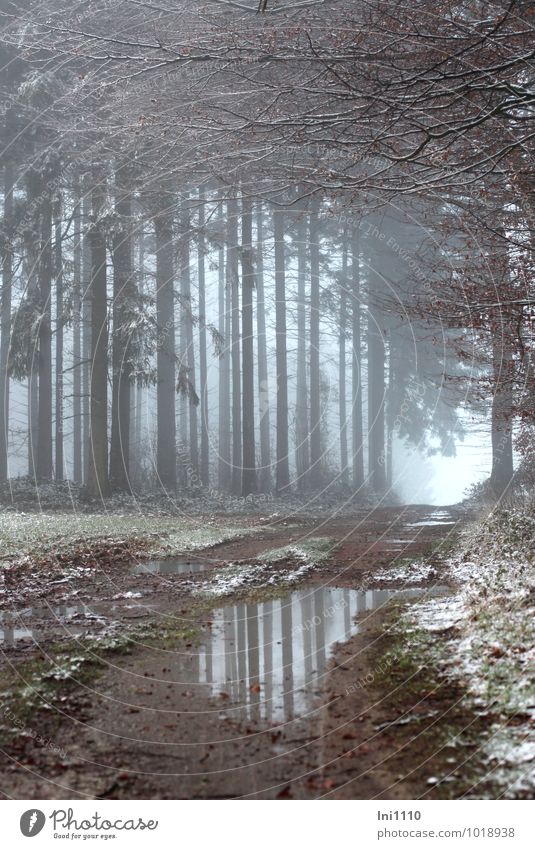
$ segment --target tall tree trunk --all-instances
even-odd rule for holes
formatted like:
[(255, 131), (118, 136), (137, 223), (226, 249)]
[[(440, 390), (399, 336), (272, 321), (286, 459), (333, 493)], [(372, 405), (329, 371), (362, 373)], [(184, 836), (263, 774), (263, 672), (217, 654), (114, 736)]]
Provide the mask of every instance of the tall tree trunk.
[(500, 323), (500, 330), (494, 331), (492, 345), (493, 363), (493, 376), (494, 388), (492, 401), (491, 424), (492, 465), (490, 479), (490, 486), (493, 493), (497, 498), (503, 497), (510, 485), (514, 475), (513, 460), (512, 431), (513, 413), (513, 397), (512, 392), (514, 367), (510, 346), (504, 338), (503, 333), (503, 323)]
[(40, 256), (39, 265), (39, 287), (41, 316), (39, 323), (39, 334), (38, 425), (36, 476), (39, 481), (51, 480), (53, 476), (52, 408), (52, 336), (51, 319), (52, 265), (52, 199), (46, 196), (41, 207)]
[(110, 493), (108, 473), (108, 393), (107, 389), (108, 377), (108, 327), (107, 304), (107, 266), (106, 239), (100, 220), (106, 197), (106, 188), (104, 175), (95, 174), (92, 195), (92, 219), (89, 237), (91, 248), (91, 353), (90, 388), (89, 463), (87, 489), (91, 498), (106, 498)]
[(363, 420), (362, 405), (361, 344), (360, 269), (360, 243), (358, 230), (354, 228), (352, 235), (351, 243), (352, 259), (351, 311), (352, 325), (352, 485), (357, 493), (364, 484)]
[(260, 430), (260, 460), (259, 481), (261, 493), (269, 493), (272, 489), (271, 456), (270, 397), (269, 390), (266, 333), (266, 315), (263, 252), (264, 248), (263, 231), (263, 213), (262, 202), (258, 201), (256, 218), (257, 240), (257, 271), (256, 275), (257, 293), (257, 335), (259, 420)]
[(290, 483), (289, 472), (288, 407), (287, 335), (286, 314), (286, 296), (285, 243), (284, 239), (285, 217), (284, 212), (278, 208), (274, 208), (273, 216), (274, 226), (275, 258), (275, 286), (276, 314), (275, 319), (277, 390), (277, 423), (276, 446), (276, 488), (278, 493), (288, 488)]
[[(182, 269), (181, 273), (182, 287), (182, 299), (181, 308), (183, 312), (184, 320), (183, 326), (185, 331), (186, 359), (187, 375), (193, 391), (195, 394), (196, 380), (195, 346), (193, 330), (193, 304), (191, 290), (190, 245), (191, 223), (189, 202), (187, 199), (182, 208)], [(197, 404), (192, 397), (188, 397), (189, 429), (189, 484), (198, 483), (199, 461), (198, 426)]]
[(388, 387), (386, 417), (386, 486), (391, 489), (393, 481), (393, 448), (394, 436), (395, 410), (393, 401), (394, 395), (394, 379), (395, 369), (394, 365), (396, 360), (392, 339), (391, 337), (389, 346), (388, 367)]
[(231, 488), (233, 494), (239, 496), (241, 492), (243, 459), (242, 454), (241, 396), (240, 321), (239, 275), (238, 260), (238, 205), (236, 199), (230, 199), (227, 205), (228, 227), (228, 252), (227, 265), (231, 295), (231, 351), (232, 373), (232, 465)]
[(252, 252), (252, 203), (249, 198), (244, 197), (242, 201), (242, 347), (243, 373), (243, 458), (242, 495), (245, 497), (257, 491), (255, 444), (254, 354), (253, 307), (254, 271)]
[(38, 369), (37, 369), (34, 356), (30, 373), (28, 379), (28, 475), (35, 480), (36, 474), (36, 460), (38, 436), (38, 414), (39, 408), (38, 385)]
[(209, 418), (208, 395), (207, 356), (206, 309), (205, 260), (205, 192), (199, 188), (199, 210), (198, 225), (199, 229), (198, 244), (198, 276), (199, 298), (199, 351), (201, 414), (201, 460), (200, 464), (201, 480), (204, 487), (209, 487)]
[(315, 489), (319, 488), (322, 482), (321, 455), (321, 418), (320, 395), (320, 274), (319, 247), (319, 222), (317, 201), (314, 203), (310, 216), (310, 256), (311, 260), (310, 301), (310, 446), (310, 485)]
[[(179, 387), (183, 386), (184, 378), (187, 374), (187, 343), (186, 310), (184, 302), (184, 278), (185, 272), (184, 268), (187, 262), (189, 272), (189, 246), (185, 243), (185, 239), (182, 234), (183, 214), (181, 210), (179, 217), (179, 233), (177, 233), (179, 294), (178, 349), (179, 353), (178, 380)], [(178, 461), (179, 467), (179, 486), (184, 489), (188, 484), (188, 471), (190, 451), (188, 444), (188, 396), (180, 387), (177, 399), (179, 439)]]
[[(223, 245), (219, 250), (218, 259), (218, 310), (219, 320), (218, 329), (222, 342), (222, 349), (220, 357), (218, 403), (218, 485), (221, 492), (229, 492), (231, 484), (231, 439), (230, 416), (230, 293), (227, 284), (227, 276), (225, 258), (225, 249)], [(222, 203), (220, 207), (222, 217)]]
[(175, 345), (174, 280), (173, 251), (173, 221), (171, 211), (163, 206), (154, 219), (156, 242), (156, 301), (157, 321), (160, 337), (157, 354), (157, 474), (161, 486), (174, 494), (177, 487), (176, 462), (176, 417), (175, 400), (176, 396)]
[(260, 719), (260, 657), (258, 604), (246, 604), (247, 630), (247, 644), (248, 676), (247, 683), (250, 695), (250, 713), (252, 721), (256, 724)]
[(91, 201), (89, 193), (82, 188), (82, 227), (85, 232), (82, 241), (82, 439), (83, 461), (83, 480), (86, 485), (89, 478), (89, 466), (90, 444), (89, 438), (90, 422), (90, 385), (91, 363), (91, 333), (92, 323), (91, 278), (92, 270), (91, 247), (89, 235), (86, 231), (90, 225), (91, 211)]
[(339, 339), (339, 409), (340, 431), (340, 446), (341, 482), (344, 487), (348, 487), (349, 481), (348, 458), (347, 427), (346, 388), (346, 343), (347, 321), (347, 293), (348, 281), (347, 232), (344, 231), (342, 262), (342, 280), (340, 288), (340, 316)]
[[(40, 247), (41, 225), (39, 212), (40, 180), (36, 171), (30, 167), (26, 176), (26, 197), (28, 210), (30, 214), (30, 224), (24, 232), (24, 241), (25, 271), (27, 279), (27, 298), (34, 316), (41, 315), (41, 298), (39, 285)], [(32, 478), (36, 478), (37, 468), (38, 430), (39, 402), (38, 389), (39, 357), (39, 342), (38, 335), (32, 330), (30, 342), (31, 346), (27, 388), (28, 392), (27, 403), (28, 441), (28, 475)], [(13, 332), (17, 332), (16, 325)]]
[(385, 406), (384, 402), (385, 388), (385, 344), (381, 325), (382, 317), (380, 309), (377, 304), (377, 297), (382, 287), (381, 275), (373, 270), (370, 274), (370, 287), (368, 309), (368, 427), (369, 480), (370, 485), (376, 493), (383, 493), (386, 487), (386, 478), (385, 469), (386, 463), (385, 440)]
[(82, 255), (80, 188), (77, 180), (74, 189), (74, 211), (73, 215), (74, 233), (73, 268), (73, 391), (73, 478), (75, 483), (81, 484), (83, 478), (82, 455), (82, 431), (81, 412), (82, 376), (81, 353), (81, 293)]
[(64, 360), (64, 350), (63, 329), (64, 325), (63, 310), (64, 301), (63, 290), (62, 229), (61, 209), (62, 209), (61, 199), (57, 200), (55, 215), (54, 268), (56, 283), (56, 313), (55, 380), (55, 480), (61, 482), (64, 478), (64, 445), (63, 424), (64, 412), (63, 408), (64, 392), (63, 380)]
[(132, 207), (128, 175), (123, 167), (117, 170), (115, 190), (116, 194), (115, 207), (119, 225), (113, 241), (113, 310), (112, 361), (112, 395), (110, 465), (110, 484), (113, 490), (121, 492), (130, 491), (130, 422), (131, 408), (130, 403), (132, 367), (131, 337), (128, 319), (135, 307), (134, 301), (135, 297), (132, 261), (132, 240), (131, 229)]
[[(284, 600), (280, 604), (280, 631), (282, 638), (282, 663), (281, 676), (284, 683), (283, 702), (284, 718), (287, 723), (294, 718), (295, 709), (294, 704), (294, 695), (297, 691), (297, 685), (294, 679), (294, 672), (295, 668), (294, 663), (293, 638), (294, 631), (293, 620), (293, 605)], [(318, 665), (318, 669), (324, 668)]]
[(307, 491), (310, 460), (309, 443), (309, 421), (307, 375), (306, 350), (306, 315), (307, 237), (307, 217), (304, 209), (299, 211), (298, 234), (298, 260), (297, 325), (297, 364), (296, 387), (296, 458), (297, 486), (300, 493)]
[[(133, 442), (131, 445), (131, 462), (136, 471), (136, 480), (138, 487), (142, 483), (142, 443), (145, 388), (143, 383), (139, 376), (135, 385), (135, 410), (133, 434)], [(145, 231), (143, 223), (141, 223), (138, 235), (138, 264), (139, 286), (139, 294), (142, 300), (145, 295)]]
[(11, 157), (7, 156), (5, 161), (4, 176), (4, 229), (6, 236), (3, 246), (2, 257), (1, 323), (0, 354), (0, 482), (6, 481), (8, 477), (9, 424), (10, 401), (9, 356), (11, 333), (11, 315), (13, 264), (13, 252), (11, 238), (13, 207), (14, 172)]

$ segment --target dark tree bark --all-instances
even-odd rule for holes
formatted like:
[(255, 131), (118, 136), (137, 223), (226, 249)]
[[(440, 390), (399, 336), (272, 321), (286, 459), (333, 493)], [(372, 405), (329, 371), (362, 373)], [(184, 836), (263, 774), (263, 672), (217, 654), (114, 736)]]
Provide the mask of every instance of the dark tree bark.
[(90, 388), (89, 462), (87, 487), (90, 497), (101, 498), (109, 496), (110, 492), (108, 473), (108, 417), (107, 413), (108, 393), (108, 327), (107, 304), (107, 268), (106, 237), (100, 220), (106, 198), (105, 178), (100, 174), (95, 174), (92, 192), (92, 219), (89, 234), (91, 250), (91, 353)]
[(266, 336), (266, 315), (263, 252), (264, 248), (263, 231), (263, 215), (262, 202), (258, 201), (256, 219), (257, 241), (257, 249), (256, 253), (257, 261), (256, 275), (257, 293), (257, 340), (258, 362), (258, 389), (260, 440), (260, 458), (259, 481), (261, 493), (269, 493), (272, 489), (271, 456), (270, 396), (269, 389)]
[(382, 493), (386, 487), (386, 478), (385, 469), (386, 463), (385, 440), (385, 346), (381, 323), (382, 317), (377, 301), (378, 296), (382, 288), (382, 282), (381, 275), (376, 271), (370, 271), (370, 288), (368, 310), (368, 465), (368, 475), (370, 485), (375, 492)]
[(63, 331), (64, 323), (63, 310), (64, 306), (63, 283), (62, 237), (61, 214), (61, 199), (57, 200), (55, 214), (54, 267), (56, 287), (55, 370), (55, 481), (62, 481), (64, 477), (64, 444), (63, 425), (64, 411), (63, 407), (64, 395), (63, 375), (64, 367), (64, 346)]
[[(189, 202), (187, 199), (182, 207), (181, 218), (181, 310), (183, 318), (182, 326), (184, 333), (185, 355), (182, 362), (186, 365), (188, 379), (194, 392), (196, 383), (195, 346), (193, 330), (193, 306), (191, 290), (190, 251), (190, 239), (191, 223)], [(189, 484), (198, 484), (199, 459), (197, 405), (191, 397), (186, 397), (189, 422), (189, 463), (187, 479)]]
[(198, 276), (199, 298), (199, 353), (201, 413), (201, 459), (200, 464), (201, 480), (204, 487), (209, 487), (209, 419), (207, 369), (206, 301), (205, 266), (205, 235), (204, 231), (205, 225), (205, 192), (200, 188), (199, 193), (199, 212), (198, 225), (199, 229), (198, 244)]
[(287, 333), (286, 316), (286, 287), (285, 252), (284, 232), (285, 222), (284, 212), (279, 208), (274, 208), (273, 216), (274, 226), (275, 256), (275, 301), (276, 313), (275, 318), (277, 393), (277, 423), (276, 446), (276, 488), (278, 493), (288, 488), (290, 483), (289, 472), (288, 409)]
[(253, 309), (254, 271), (252, 252), (252, 203), (249, 198), (244, 197), (242, 201), (242, 350), (243, 372), (243, 454), (242, 495), (245, 497), (257, 491), (255, 444), (254, 352)]
[(492, 399), (491, 426), (492, 463), (490, 479), (490, 487), (494, 495), (499, 499), (504, 496), (511, 484), (514, 472), (513, 461), (512, 429), (513, 415), (513, 376), (514, 367), (510, 345), (504, 337), (503, 332), (503, 323), (499, 322), (500, 326), (493, 334), (492, 348), (493, 358), (492, 362), (494, 390)]
[(132, 203), (128, 175), (123, 167), (117, 170), (115, 189), (115, 208), (118, 219), (118, 225), (113, 242), (113, 293), (112, 380), (111, 439), (110, 450), (110, 483), (112, 490), (122, 492), (130, 491), (130, 431), (132, 364), (131, 335), (128, 326), (128, 317), (134, 307), (135, 294), (132, 261), (132, 238), (131, 231)]
[(339, 339), (339, 392), (340, 452), (341, 474), (340, 479), (343, 486), (347, 487), (349, 483), (347, 425), (346, 384), (346, 343), (347, 321), (347, 298), (348, 276), (347, 237), (347, 233), (344, 231), (342, 253), (342, 279), (340, 289), (340, 316)]
[(240, 495), (242, 483), (242, 467), (243, 463), (242, 452), (241, 395), (241, 366), (240, 343), (240, 316), (238, 242), (238, 205), (236, 199), (230, 199), (227, 205), (228, 227), (228, 244), (227, 267), (231, 296), (231, 351), (232, 373), (232, 463), (231, 490), (234, 495)]
[[(84, 232), (82, 243), (82, 439), (83, 461), (83, 480), (86, 485), (88, 481), (90, 446), (89, 436), (90, 424), (90, 384), (91, 362), (91, 335), (92, 319), (91, 268), (92, 268), (90, 239), (88, 233)], [(82, 227), (85, 232), (90, 225), (91, 209), (90, 194), (83, 188), (82, 215)]]
[[(186, 310), (184, 306), (184, 267), (186, 260), (189, 265), (189, 246), (185, 244), (180, 232), (176, 234), (176, 252), (178, 256), (178, 266), (177, 270), (179, 311), (177, 327), (178, 337), (178, 385), (183, 385), (183, 378), (187, 373), (187, 345)], [(188, 398), (185, 392), (179, 390), (178, 396), (176, 400), (178, 417), (178, 478), (179, 488), (184, 488), (188, 486), (188, 471), (190, 451), (188, 443)], [(182, 212), (179, 216), (179, 228), (182, 228)]]
[(74, 212), (73, 216), (74, 232), (73, 271), (73, 421), (73, 478), (75, 483), (81, 484), (83, 479), (82, 452), (82, 433), (81, 408), (82, 382), (81, 349), (81, 297), (82, 249), (80, 191), (79, 183), (77, 181), (74, 188)]
[(39, 409), (38, 386), (38, 369), (37, 369), (34, 356), (28, 380), (28, 474), (30, 478), (36, 478), (36, 459), (38, 436), (38, 413)]
[[(29, 222), (24, 232), (24, 270), (27, 281), (27, 298), (34, 314), (40, 315), (41, 299), (39, 285), (39, 275), (41, 230), (39, 210), (40, 181), (35, 169), (29, 168), (26, 177), (26, 199), (29, 216)], [(39, 362), (39, 343), (38, 334), (32, 329), (30, 341), (31, 346), (28, 375), (27, 394), (28, 450), (28, 476), (35, 479), (37, 471), (38, 428), (39, 405), (38, 384)], [(16, 322), (12, 332), (17, 333)]]
[[(142, 430), (144, 407), (144, 403), (145, 389), (142, 380), (138, 374), (137, 380), (132, 387), (135, 393), (134, 421), (131, 427), (131, 437), (130, 454), (131, 468), (135, 469), (136, 484), (139, 486), (142, 482)], [(145, 230), (142, 222), (137, 237), (137, 247), (138, 263), (137, 267), (139, 284), (139, 294), (142, 298), (145, 294)]]
[[(225, 259), (225, 249), (223, 245), (219, 250), (218, 259), (218, 300), (219, 320), (218, 329), (222, 342), (219, 371), (218, 414), (218, 485), (221, 492), (229, 492), (231, 484), (231, 438), (230, 415), (230, 322), (231, 318), (230, 301), (230, 293), (227, 284), (227, 273)], [(220, 208), (222, 214), (222, 204)]]
[(364, 483), (364, 459), (363, 436), (362, 399), (361, 352), (360, 264), (360, 246), (358, 229), (353, 231), (351, 242), (352, 262), (351, 306), (352, 330), (352, 485), (357, 493)]
[(0, 362), (0, 481), (7, 481), (8, 475), (9, 425), (10, 400), (9, 356), (11, 333), (11, 313), (13, 270), (13, 250), (10, 236), (12, 227), (14, 174), (13, 163), (11, 157), (7, 156), (5, 161), (4, 174), (4, 229), (6, 238), (2, 246), (2, 268)]
[(389, 489), (392, 487), (393, 477), (393, 449), (394, 435), (395, 409), (393, 401), (394, 393), (395, 364), (396, 360), (395, 350), (393, 346), (393, 342), (391, 337), (389, 346), (388, 365), (388, 386), (386, 416), (386, 484)]
[(297, 364), (296, 387), (296, 458), (297, 486), (300, 493), (307, 491), (310, 460), (309, 443), (309, 419), (306, 352), (306, 288), (307, 266), (307, 217), (304, 209), (299, 211), (298, 232), (298, 270), (297, 313)]
[(310, 247), (311, 269), (310, 296), (310, 439), (310, 485), (316, 490), (322, 483), (321, 454), (321, 419), (320, 396), (320, 273), (319, 246), (319, 227), (318, 208), (315, 202), (310, 215)]
[(52, 336), (51, 319), (52, 263), (52, 199), (46, 195), (41, 206), (39, 271), (38, 275), (40, 302), (39, 340), (38, 393), (38, 423), (36, 476), (39, 481), (51, 480), (53, 476), (52, 406)]
[(176, 394), (174, 286), (173, 247), (173, 221), (171, 209), (162, 206), (154, 220), (156, 243), (156, 299), (157, 321), (160, 337), (157, 354), (157, 472), (160, 485), (175, 494), (177, 485), (176, 464), (176, 415), (175, 402)]

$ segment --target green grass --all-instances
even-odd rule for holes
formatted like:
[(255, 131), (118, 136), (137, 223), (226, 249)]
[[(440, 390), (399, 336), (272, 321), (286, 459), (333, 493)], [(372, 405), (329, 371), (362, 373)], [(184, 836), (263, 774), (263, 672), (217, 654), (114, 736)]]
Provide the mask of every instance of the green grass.
[[(486, 733), (486, 719), (477, 717), (472, 703), (461, 683), (444, 675), (447, 638), (410, 626), (405, 615), (406, 606), (393, 603), (388, 613), (382, 645), (373, 661), (375, 672), (372, 687), (374, 692), (373, 701), (379, 703), (386, 717), (412, 719), (405, 725), (393, 725), (392, 730), (396, 738), (396, 747), (400, 773), (409, 775), (419, 788), (425, 787), (429, 798), (444, 799), (458, 798), (478, 785), (486, 777), (488, 766), (480, 750), (482, 735)], [(429, 779), (439, 779), (436, 785), (429, 784)], [(487, 783), (486, 792), (493, 795)]]
[(41, 558), (56, 552), (67, 552), (81, 543), (96, 543), (101, 540), (123, 541), (132, 539), (143, 541), (146, 557), (157, 558), (175, 556), (185, 552), (210, 547), (221, 542), (255, 532), (256, 528), (204, 523), (188, 518), (116, 515), (64, 514), (30, 514), (4, 513), (0, 516), (0, 561), (9, 561), (22, 557)]

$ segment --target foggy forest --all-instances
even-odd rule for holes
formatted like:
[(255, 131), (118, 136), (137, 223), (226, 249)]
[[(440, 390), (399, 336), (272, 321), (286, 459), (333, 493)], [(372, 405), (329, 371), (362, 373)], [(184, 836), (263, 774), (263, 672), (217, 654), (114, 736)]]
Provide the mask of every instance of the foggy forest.
[(0, 791), (9, 799), (390, 798), (532, 799), (535, 785), (533, 630), (535, 563), (535, 359), (534, 8), (525, 0), (389, 3), (372, 0), (2, 0), (0, 63), (0, 642), (1, 646)]

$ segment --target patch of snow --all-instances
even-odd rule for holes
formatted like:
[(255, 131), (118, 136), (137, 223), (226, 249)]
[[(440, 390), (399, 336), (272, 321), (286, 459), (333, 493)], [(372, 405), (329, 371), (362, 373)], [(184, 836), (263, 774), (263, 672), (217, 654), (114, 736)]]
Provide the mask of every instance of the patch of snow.
[(144, 597), (142, 592), (127, 591), (123, 593), (119, 593), (113, 596), (112, 595), (112, 600), (127, 599), (135, 599)]
[(406, 527), (411, 528), (425, 527), (438, 526), (447, 526), (455, 524), (455, 520), (428, 519), (421, 521), (407, 524)]
[(458, 626), (463, 620), (465, 610), (462, 598), (455, 596), (446, 596), (448, 597), (430, 599), (419, 603), (412, 607), (408, 614), (410, 618), (415, 620), (418, 626), (427, 631), (445, 631)]
[(417, 560), (409, 563), (403, 563), (397, 566), (390, 567), (370, 574), (367, 578), (375, 584), (382, 585), (382, 584), (396, 582), (402, 582), (406, 584), (418, 584), (435, 579), (438, 575), (437, 570), (431, 565)]
[(403, 616), (410, 628), (433, 632), (443, 631), (445, 636), (430, 648), (434, 662), (463, 683), (474, 704), (502, 720), (502, 724), (496, 724), (483, 748), (492, 768), (490, 778), (505, 787), (504, 794), (513, 798), (516, 793), (535, 790), (535, 729), (533, 723), (535, 709), (535, 517), (518, 509), (495, 512), (464, 530), (458, 548), (445, 563), (450, 578), (457, 586), (457, 591), (449, 597), (430, 599), (412, 606)]
[(505, 788), (504, 797), (509, 798), (528, 793), (532, 796), (535, 789), (535, 741), (526, 739), (525, 729), (508, 726), (492, 726), (489, 740), (484, 744), (484, 751), (493, 779)]
[(296, 583), (301, 580), (314, 569), (314, 565), (309, 563), (303, 563), (295, 569), (274, 571), (269, 564), (264, 564), (248, 566), (230, 564), (227, 568), (217, 573), (212, 579), (201, 584), (196, 590), (198, 594), (217, 598), (232, 594), (238, 591), (246, 589), (276, 587)]
[(332, 538), (326, 537), (311, 537), (296, 544), (292, 544), (276, 549), (272, 549), (261, 554), (260, 559), (268, 563), (275, 563), (290, 559), (296, 559), (318, 566), (328, 560), (332, 553), (334, 545)]

